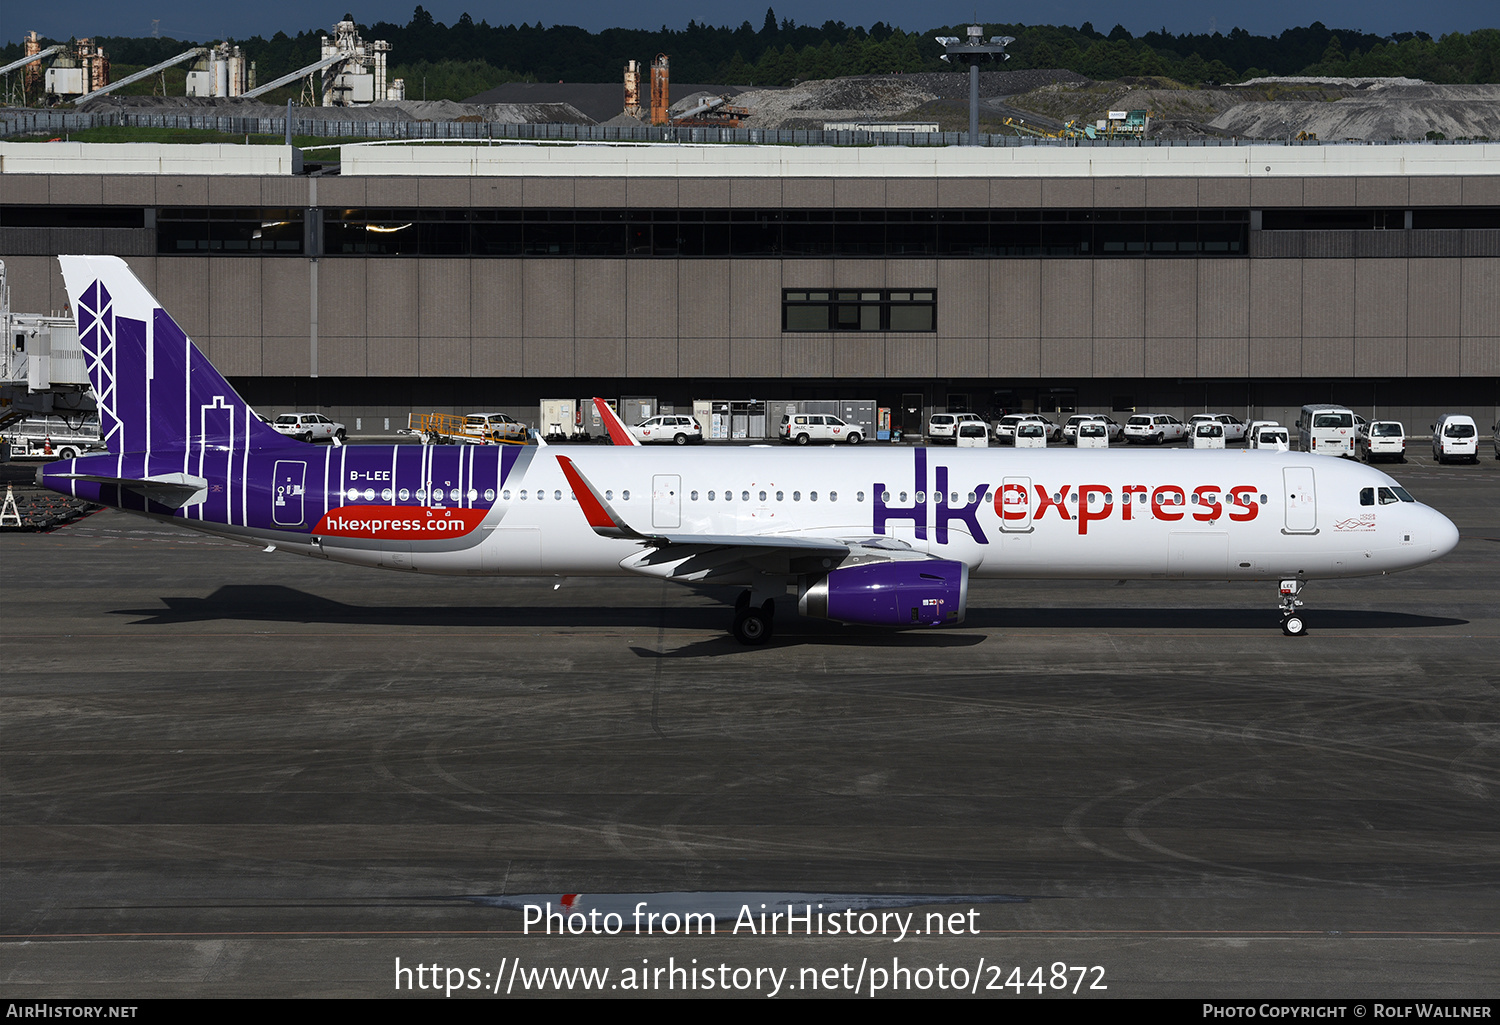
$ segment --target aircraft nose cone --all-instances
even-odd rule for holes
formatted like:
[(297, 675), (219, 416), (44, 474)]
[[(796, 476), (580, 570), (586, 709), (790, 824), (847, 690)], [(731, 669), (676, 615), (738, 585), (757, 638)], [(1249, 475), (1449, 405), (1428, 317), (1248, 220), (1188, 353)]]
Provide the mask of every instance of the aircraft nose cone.
[(1449, 553), (1457, 546), (1459, 539), (1459, 530), (1452, 521), (1439, 512), (1431, 510), (1431, 522), (1428, 533), (1433, 558), (1441, 557)]

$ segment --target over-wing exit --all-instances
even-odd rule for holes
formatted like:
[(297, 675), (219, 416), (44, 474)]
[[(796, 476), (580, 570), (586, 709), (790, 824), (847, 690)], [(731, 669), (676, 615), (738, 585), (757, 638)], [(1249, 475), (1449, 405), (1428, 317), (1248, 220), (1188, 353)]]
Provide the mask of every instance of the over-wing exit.
[(1150, 452), (901, 448), (780, 451), (762, 448), (681, 449), (377, 445), (318, 447), (283, 436), (261, 422), (119, 258), (100, 256), (61, 256), (109, 452), (49, 463), (37, 475), (52, 490), (249, 543), (331, 560), (404, 571), (455, 574), (603, 576), (637, 574), (738, 589), (732, 632), (742, 643), (760, 643), (772, 636), (775, 596), (793, 594), (803, 615), (896, 629), (963, 622), (970, 578), (1214, 579), (1277, 582), (1284, 632), (1304, 632), (1299, 594), (1308, 580), (1383, 574), (1422, 565), (1450, 552), (1459, 539), (1455, 526), (1379, 470), (1345, 461), (1270, 451)]

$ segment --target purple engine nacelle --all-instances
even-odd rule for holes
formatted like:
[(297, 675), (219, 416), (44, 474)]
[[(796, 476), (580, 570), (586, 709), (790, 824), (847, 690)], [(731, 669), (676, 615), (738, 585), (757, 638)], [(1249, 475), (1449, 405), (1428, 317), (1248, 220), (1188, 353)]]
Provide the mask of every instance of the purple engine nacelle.
[(857, 624), (890, 627), (928, 626), (961, 623), (965, 617), (969, 568), (967, 564), (948, 560), (916, 560), (875, 563), (835, 570), (805, 587), (799, 599), (799, 612), (806, 616)]

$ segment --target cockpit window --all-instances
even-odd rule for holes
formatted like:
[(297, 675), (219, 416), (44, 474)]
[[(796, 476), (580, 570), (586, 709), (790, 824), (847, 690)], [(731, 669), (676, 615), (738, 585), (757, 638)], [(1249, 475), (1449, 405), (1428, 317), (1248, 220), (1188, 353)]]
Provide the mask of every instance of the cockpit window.
[(1403, 487), (1396, 486), (1391, 489), (1402, 502), (1414, 503), (1415, 499)]
[(1390, 488), (1381, 486), (1378, 490), (1379, 504), (1384, 505), (1398, 503), (1400, 500)]
[(1375, 498), (1375, 488), (1363, 488), (1360, 492), (1360, 506), (1373, 506)]

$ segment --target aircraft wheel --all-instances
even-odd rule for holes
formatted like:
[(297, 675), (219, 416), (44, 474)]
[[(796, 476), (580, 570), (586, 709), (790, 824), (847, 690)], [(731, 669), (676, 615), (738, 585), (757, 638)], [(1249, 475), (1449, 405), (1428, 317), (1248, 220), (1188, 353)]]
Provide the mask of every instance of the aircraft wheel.
[(807, 446), (810, 442), (810, 436), (804, 433), (798, 435), (796, 441), (799, 446)]
[(1282, 624), (1283, 633), (1288, 636), (1303, 636), (1306, 632), (1306, 623), (1300, 615), (1293, 615), (1283, 619)]
[(736, 613), (732, 626), (731, 631), (736, 640), (743, 645), (751, 646), (765, 644), (772, 636), (772, 618), (762, 609), (753, 609), (747, 608)]

